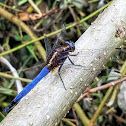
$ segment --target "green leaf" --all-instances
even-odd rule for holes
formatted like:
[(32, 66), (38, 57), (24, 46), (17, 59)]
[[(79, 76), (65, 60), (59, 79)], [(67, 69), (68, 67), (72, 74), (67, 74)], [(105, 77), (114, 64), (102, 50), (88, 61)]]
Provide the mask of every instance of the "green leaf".
[(28, 50), (32, 56), (36, 61), (37, 63), (39, 61), (34, 52), (34, 48), (33, 44), (26, 46)]
[(23, 41), (27, 41), (26, 40), (30, 41), (31, 39), (28, 35), (24, 35), (23, 37)]
[(83, 0), (76, 0), (72, 1), (72, 2), (77, 8), (82, 9), (83, 5), (84, 7), (85, 1)]
[(1, 3), (4, 3), (6, 1), (4, 0), (0, 0)]
[(22, 41), (22, 39), (20, 35), (19, 35), (17, 31), (14, 36), (14, 39), (17, 41)]

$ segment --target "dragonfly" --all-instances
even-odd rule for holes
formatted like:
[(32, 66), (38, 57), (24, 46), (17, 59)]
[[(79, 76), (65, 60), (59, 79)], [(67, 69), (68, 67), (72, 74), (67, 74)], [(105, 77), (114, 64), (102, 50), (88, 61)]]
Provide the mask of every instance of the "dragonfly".
[(16, 96), (11, 102), (3, 111), (3, 113), (6, 113), (7, 112), (22, 99), (25, 95), (29, 93), (31, 89), (33, 89), (37, 83), (51, 71), (58, 67), (59, 67), (58, 70), (58, 74), (61, 80), (65, 90), (67, 90), (65, 86), (62, 78), (60, 72), (63, 65), (66, 59), (68, 58), (71, 63), (71, 64), (75, 65), (74, 64), (70, 58), (69, 57), (69, 52), (74, 52), (75, 48), (75, 44), (73, 42), (69, 41), (63, 41), (62, 39), (64, 35), (65, 29), (65, 24), (63, 24), (63, 26), (59, 36), (56, 41), (51, 50), (51, 45), (49, 39), (45, 36), (44, 42), (45, 42), (46, 51), (47, 55), (46, 57), (47, 59), (46, 64), (45, 66), (37, 76), (37, 77), (32, 80), (32, 82), (31, 82)]
[[(69, 41), (64, 41), (62, 40), (64, 36), (65, 30), (65, 24), (63, 24), (63, 26), (59, 36), (56, 41), (52, 48), (51, 49), (51, 44), (48, 38), (45, 35), (44, 43), (45, 41), (46, 55), (47, 53), (46, 59), (47, 59), (45, 67), (43, 68), (36, 78), (34, 78), (32, 82), (31, 82), (16, 96), (11, 102), (3, 111), (3, 113), (5, 113), (7, 112), (22, 99), (25, 95), (29, 93), (31, 89), (33, 89), (38, 82), (50, 72), (54, 70), (55, 68), (59, 67), (58, 70), (58, 74), (65, 90), (67, 90), (64, 83), (60, 72), (63, 65), (66, 59), (68, 58), (68, 59), (72, 65), (77, 66), (78, 69), (78, 66), (81, 67), (86, 67), (81, 65), (75, 65), (72, 61), (69, 56), (71, 52), (74, 52), (75, 50), (75, 44), (73, 42)], [(98, 49), (94, 50), (86, 49), (88, 50), (84, 50), (78, 51), (85, 53), (85, 57), (87, 57), (87, 54), (93, 55), (97, 51), (101, 51)]]

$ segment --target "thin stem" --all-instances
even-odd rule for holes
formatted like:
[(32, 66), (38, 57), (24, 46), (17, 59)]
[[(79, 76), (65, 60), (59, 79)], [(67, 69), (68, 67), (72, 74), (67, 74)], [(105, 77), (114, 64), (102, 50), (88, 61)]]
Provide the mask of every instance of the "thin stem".
[(25, 82), (30, 83), (32, 80), (19, 77), (15, 77), (11, 75), (4, 73), (0, 72), (0, 76), (3, 77), (11, 79), (19, 80)]
[(42, 15), (41, 11), (40, 10), (32, 0), (28, 0), (32, 7), (41, 15)]
[(106, 94), (103, 99), (96, 111), (91, 120), (92, 124), (93, 122), (94, 124), (97, 119), (102, 109), (105, 104), (113, 89), (113, 87), (110, 87), (106, 93)]
[[(110, 106), (112, 106), (117, 96), (118, 91), (119, 89), (119, 85), (121, 84), (119, 84), (115, 86), (113, 93), (107, 105)], [(125, 75), (126, 72), (125, 68), (126, 70), (126, 61), (125, 61), (120, 70), (120, 73), (122, 73), (122, 75)], [(120, 83), (121, 83), (121, 82), (120, 81)]]
[(72, 126), (76, 126), (76, 125), (67, 119), (65, 118), (64, 118), (61, 120), (71, 125)]
[(83, 111), (79, 104), (77, 103), (76, 102), (73, 106), (73, 107), (76, 111), (82, 122), (84, 126), (88, 126), (89, 124), (89, 120), (86, 115)]

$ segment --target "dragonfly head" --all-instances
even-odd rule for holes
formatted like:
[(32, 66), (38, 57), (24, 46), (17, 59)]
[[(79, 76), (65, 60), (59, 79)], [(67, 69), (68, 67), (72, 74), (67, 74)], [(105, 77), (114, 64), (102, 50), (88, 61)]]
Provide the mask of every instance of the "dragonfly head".
[(70, 50), (68, 51), (73, 52), (75, 49), (75, 43), (74, 43), (70, 41), (66, 41), (65, 44), (68, 44), (70, 48)]

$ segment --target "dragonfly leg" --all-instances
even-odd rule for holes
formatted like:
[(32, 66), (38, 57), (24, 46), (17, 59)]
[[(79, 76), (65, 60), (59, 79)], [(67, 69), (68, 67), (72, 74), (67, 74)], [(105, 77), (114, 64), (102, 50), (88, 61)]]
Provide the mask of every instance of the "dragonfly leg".
[(69, 56), (68, 57), (68, 58), (72, 65), (75, 65), (72, 60), (71, 60)]
[(62, 82), (65, 89), (66, 90), (67, 90), (64, 83), (60, 73), (61, 67), (62, 69), (63, 63), (59, 68), (58, 70), (58, 74)]
[(78, 51), (77, 54), (70, 54), (69, 52), (69, 56), (76, 56), (80, 53)]
[(82, 66), (80, 65), (75, 65), (72, 60), (71, 60), (69, 56), (68, 57), (68, 58), (72, 65), (77, 66)]

